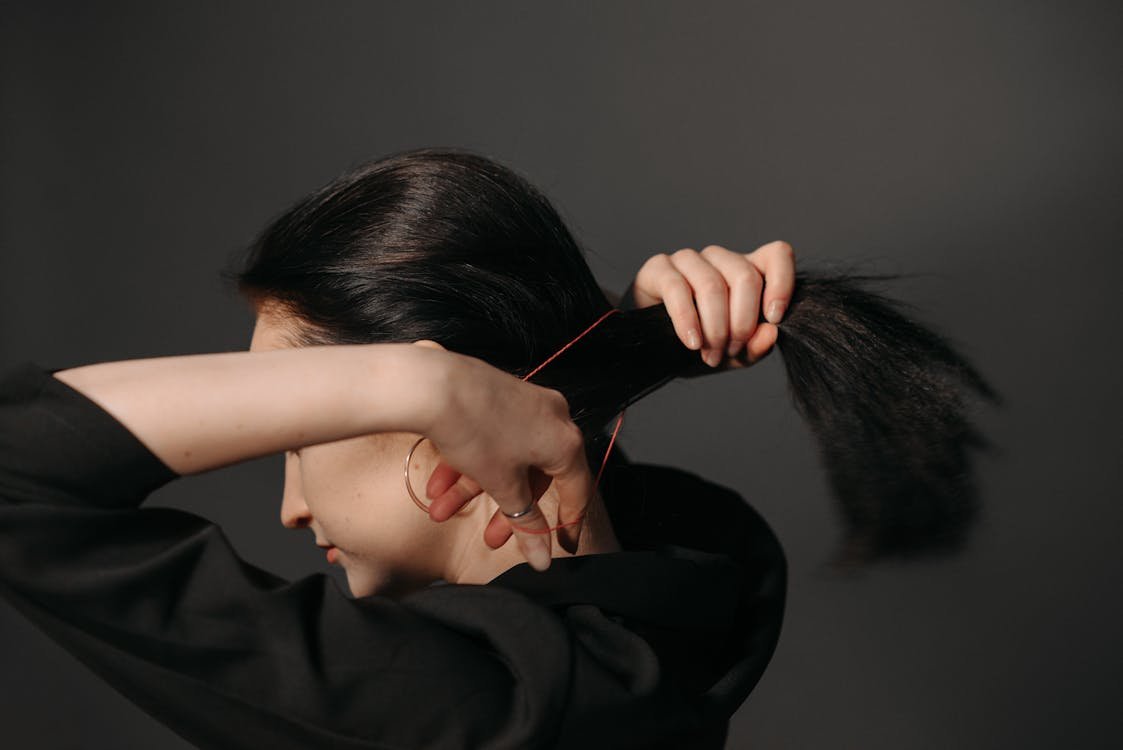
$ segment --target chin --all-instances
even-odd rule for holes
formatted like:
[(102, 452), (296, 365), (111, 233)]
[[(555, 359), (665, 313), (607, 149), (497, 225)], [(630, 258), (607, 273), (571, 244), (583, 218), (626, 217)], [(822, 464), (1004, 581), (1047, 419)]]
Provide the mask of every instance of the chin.
[(354, 598), (359, 598), (378, 595), (397, 598), (424, 588), (431, 582), (394, 574), (390, 572), (360, 571), (346, 571), (348, 585)]
[(378, 577), (366, 572), (358, 572), (346, 571), (346, 577), (347, 583), (352, 595), (357, 598), (377, 594), (382, 582)]

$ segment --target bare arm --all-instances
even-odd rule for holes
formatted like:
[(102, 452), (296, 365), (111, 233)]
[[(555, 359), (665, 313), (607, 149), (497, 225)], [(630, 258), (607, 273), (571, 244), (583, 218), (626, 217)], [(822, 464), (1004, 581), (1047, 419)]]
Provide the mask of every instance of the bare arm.
[(190, 355), (100, 363), (56, 372), (54, 376), (89, 397), (122, 423), (161, 460), (180, 475), (198, 473), (279, 451), (377, 432), (401, 431), (426, 432), (432, 424), (440, 353), (403, 344), (374, 346), (352, 345)]
[[(524, 554), (531, 558), (531, 548), (542, 548), (532, 562), (541, 569), (549, 565), (549, 536), (542, 533), (547, 523), (535, 503), (552, 481), (556, 483), (562, 511), (567, 518), (580, 518), (591, 494), (591, 478), (585, 462), (581, 432), (570, 419), (568, 405), (560, 393), (525, 382), (471, 357), (409, 344), (372, 344), (194, 355), (102, 363), (56, 372), (55, 377), (88, 397), (117, 419), (171, 469), (180, 474), (197, 473), (282, 450), (380, 432), (414, 432), (431, 438), (447, 464), (476, 482), (507, 513), (525, 512), (513, 526)], [(579, 524), (566, 539), (575, 549), (581, 532)]]

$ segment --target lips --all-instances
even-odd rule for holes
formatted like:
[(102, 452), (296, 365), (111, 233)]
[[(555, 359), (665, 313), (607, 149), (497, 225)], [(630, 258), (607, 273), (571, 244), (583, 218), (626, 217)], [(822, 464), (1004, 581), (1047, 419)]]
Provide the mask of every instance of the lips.
[(317, 541), (316, 544), (319, 548), (326, 550), (326, 556), (328, 564), (335, 564), (338, 560), (340, 554), (338, 548), (329, 543), (321, 543)]

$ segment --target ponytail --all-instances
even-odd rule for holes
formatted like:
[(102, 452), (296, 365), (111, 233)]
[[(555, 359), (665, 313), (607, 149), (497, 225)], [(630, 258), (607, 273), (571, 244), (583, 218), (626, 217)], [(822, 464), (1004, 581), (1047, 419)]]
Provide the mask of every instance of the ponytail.
[[(787, 313), (780, 325), (776, 348), (782, 358), (794, 407), (812, 429), (845, 527), (840, 562), (857, 563), (883, 557), (948, 552), (960, 547), (979, 507), (973, 473), (974, 452), (989, 446), (969, 418), (969, 399), (974, 395), (998, 404), (998, 396), (977, 371), (944, 338), (903, 314), (900, 304), (866, 287), (872, 282), (893, 279), (886, 276), (799, 272)], [(603, 452), (603, 426), (618, 412), (676, 377), (692, 377), (716, 372), (680, 342), (664, 307), (659, 305), (610, 316), (569, 353), (532, 378), (535, 383), (558, 389), (570, 402), (572, 416), (589, 438), (590, 456)]]

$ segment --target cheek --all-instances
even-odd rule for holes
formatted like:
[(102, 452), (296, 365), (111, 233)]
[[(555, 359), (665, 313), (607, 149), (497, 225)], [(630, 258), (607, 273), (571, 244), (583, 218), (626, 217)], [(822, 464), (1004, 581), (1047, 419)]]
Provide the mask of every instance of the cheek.
[(346, 553), (362, 558), (387, 558), (400, 543), (405, 526), (422, 514), (409, 499), (402, 479), (402, 466), (408, 445), (397, 454), (395, 443), (379, 438), (364, 437), (304, 448), (301, 453), (301, 479), (307, 507), (326, 538)]

